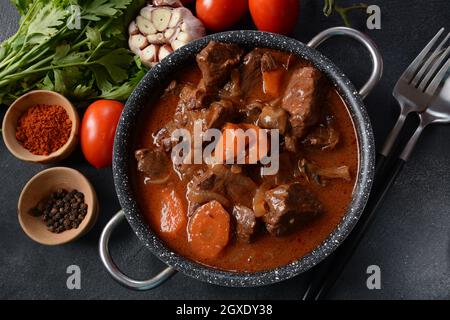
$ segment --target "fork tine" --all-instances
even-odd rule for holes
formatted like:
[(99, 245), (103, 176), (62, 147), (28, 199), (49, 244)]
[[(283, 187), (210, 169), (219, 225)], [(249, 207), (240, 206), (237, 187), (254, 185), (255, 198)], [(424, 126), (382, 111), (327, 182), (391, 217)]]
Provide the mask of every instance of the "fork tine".
[(427, 85), (432, 78), (436, 71), (446, 58), (450, 51), (450, 46), (449, 46), (434, 63), (421, 82), (419, 86), (420, 91), (424, 91), (427, 86)]
[(436, 58), (436, 57), (440, 52), (444, 45), (450, 37), (450, 33), (447, 34), (447, 35), (435, 49), (414, 77), (411, 83), (413, 86), (417, 86), (420, 82), (419, 82), (431, 64)]
[(434, 45), (444, 30), (442, 27), (432, 39), (412, 62), (401, 76), (400, 78), (408, 82), (410, 82), (416, 71), (420, 65), (423, 60)]
[(436, 75), (433, 79), (429, 86), (427, 88), (425, 92), (430, 95), (434, 95), (441, 82), (444, 78), (447, 72), (450, 67), (450, 57)]

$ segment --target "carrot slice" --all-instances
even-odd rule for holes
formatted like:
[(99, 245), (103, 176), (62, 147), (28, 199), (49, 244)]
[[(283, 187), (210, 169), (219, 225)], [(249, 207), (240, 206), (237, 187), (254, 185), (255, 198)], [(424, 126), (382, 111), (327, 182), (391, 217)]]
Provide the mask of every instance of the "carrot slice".
[(230, 218), (228, 212), (224, 209), (220, 203), (214, 200), (209, 202), (198, 208), (190, 220), (188, 228), (189, 236), (189, 241), (193, 252), (200, 258), (207, 259), (216, 257), (225, 247), (228, 243), (230, 230)]
[(215, 153), (224, 164), (228, 161), (233, 160), (242, 152), (246, 150), (241, 148), (246, 146), (238, 146), (238, 131), (235, 131), (241, 128), (237, 124), (227, 123), (222, 127), (222, 134), (220, 137), (215, 150)]
[(160, 203), (161, 206), (158, 211), (159, 213), (159, 221), (160, 231), (162, 236), (170, 238), (176, 238), (184, 230), (187, 223), (186, 212), (183, 203), (181, 199), (177, 194), (175, 190), (170, 188), (164, 188), (161, 190)]
[(262, 73), (263, 79), (263, 89), (264, 93), (273, 97), (279, 97), (281, 93), (282, 81), (285, 73), (285, 69), (274, 69), (276, 70), (266, 71)]
[[(260, 160), (266, 156), (267, 156), (269, 148), (269, 143), (267, 139), (265, 143), (260, 143), (261, 133), (267, 131), (255, 125), (246, 123), (238, 124), (226, 123), (222, 129), (222, 134), (216, 146), (215, 153), (223, 163), (235, 163), (235, 160), (243, 156), (246, 164), (253, 163)], [(243, 141), (244, 143), (238, 143), (238, 141)], [(250, 156), (253, 152), (255, 156)], [(250, 129), (252, 131), (246, 131)]]
[[(256, 133), (256, 137), (253, 137), (251, 141), (254, 143), (248, 143), (247, 148), (246, 158), (245, 164), (253, 164), (255, 160), (252, 155), (256, 155), (256, 160), (259, 161), (268, 155), (270, 144), (269, 146), (270, 141), (267, 136), (267, 131), (257, 126), (252, 124), (247, 124), (245, 123), (241, 125), (246, 129), (244, 130), (253, 129)], [(262, 138), (264, 133), (266, 140), (263, 144)]]

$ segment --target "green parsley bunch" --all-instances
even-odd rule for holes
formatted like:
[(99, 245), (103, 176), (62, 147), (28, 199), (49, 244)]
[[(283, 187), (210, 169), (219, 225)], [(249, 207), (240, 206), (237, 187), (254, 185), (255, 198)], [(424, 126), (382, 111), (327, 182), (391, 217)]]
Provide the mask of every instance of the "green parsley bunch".
[(18, 32), (0, 45), (0, 103), (8, 104), (27, 91), (35, 89), (45, 89), (59, 92), (73, 100), (82, 100), (99, 98), (123, 100), (127, 98), (137, 83), (147, 71), (128, 49), (128, 25), (140, 8), (146, 4), (144, 0), (12, 0), (21, 16)]

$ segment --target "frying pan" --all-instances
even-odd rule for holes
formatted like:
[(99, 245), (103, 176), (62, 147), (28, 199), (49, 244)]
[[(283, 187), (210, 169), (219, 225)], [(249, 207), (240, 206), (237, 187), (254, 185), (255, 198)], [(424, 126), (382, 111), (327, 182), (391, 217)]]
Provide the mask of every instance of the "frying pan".
[[(150, 70), (137, 86), (127, 101), (116, 132), (113, 155), (113, 167), (114, 183), (122, 210), (115, 214), (105, 227), (100, 238), (99, 248), (101, 260), (112, 277), (124, 286), (138, 290), (152, 289), (160, 285), (177, 271), (202, 281), (223, 286), (244, 287), (267, 285), (291, 278), (313, 267), (333, 252), (345, 239), (357, 222), (366, 204), (371, 188), (374, 172), (375, 147), (371, 124), (363, 100), (370, 92), (382, 76), (382, 59), (375, 45), (367, 36), (356, 30), (344, 27), (336, 27), (322, 31), (307, 44), (288, 37), (270, 33), (246, 30), (225, 32), (211, 35), (190, 43), (177, 50)], [(246, 48), (265, 47), (293, 53), (311, 62), (330, 79), (345, 102), (354, 123), (358, 145), (359, 167), (351, 201), (347, 211), (339, 224), (325, 240), (310, 253), (289, 264), (271, 270), (254, 273), (225, 271), (205, 266), (185, 258), (168, 248), (149, 227), (141, 215), (136, 199), (133, 193), (130, 165), (133, 153), (133, 136), (141, 111), (153, 101), (158, 99), (164, 87), (172, 80), (175, 73), (182, 66), (192, 62), (196, 54), (212, 40), (238, 44)], [(149, 280), (136, 280), (129, 277), (119, 270), (113, 261), (108, 246), (111, 233), (125, 218), (141, 242), (156, 256), (168, 266)], [(344, 73), (331, 61), (314, 48), (332, 36), (348, 36), (362, 43), (369, 52), (372, 60), (372, 71), (369, 79), (362, 88), (358, 91)]]

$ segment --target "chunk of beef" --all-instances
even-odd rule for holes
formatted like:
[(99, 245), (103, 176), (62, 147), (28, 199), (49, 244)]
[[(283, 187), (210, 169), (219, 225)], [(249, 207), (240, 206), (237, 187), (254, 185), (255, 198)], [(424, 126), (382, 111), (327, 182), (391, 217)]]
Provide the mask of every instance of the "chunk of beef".
[(166, 181), (169, 177), (170, 173), (171, 165), (170, 161), (166, 154), (162, 151), (157, 149), (152, 149), (152, 150), (144, 148), (139, 150), (135, 151), (135, 157), (138, 161), (137, 166), (138, 170), (144, 173), (146, 179), (145, 181), (149, 183), (162, 183)]
[(172, 148), (177, 142), (172, 140), (171, 136), (174, 130), (178, 128), (176, 126), (174, 122), (175, 121), (169, 121), (163, 128), (159, 129), (156, 133), (152, 135), (153, 139), (153, 143), (156, 147), (165, 151), (165, 152), (169, 152)]
[(266, 96), (272, 98), (278, 98), (281, 96), (284, 85), (285, 79), (288, 75), (289, 55), (284, 54), (280, 56), (279, 52), (265, 52), (262, 57), (261, 63), (261, 67), (263, 83), (263, 91)]
[(238, 65), (244, 52), (242, 48), (236, 44), (229, 44), (212, 41), (196, 56), (197, 63), (202, 73), (203, 82), (204, 88), (216, 88), (225, 84), (230, 75), (231, 70)]
[(164, 127), (159, 130), (153, 135), (153, 142), (158, 148), (162, 148), (163, 150), (167, 152), (171, 150), (172, 146), (171, 136), (171, 132), (165, 127)]
[(299, 183), (292, 183), (280, 185), (270, 190), (265, 193), (266, 202), (270, 210), (262, 217), (270, 234), (278, 236), (290, 232), (293, 228), (317, 215), (323, 210), (322, 205), (312, 194)]
[(209, 108), (195, 109), (189, 109), (184, 103), (179, 103), (176, 108), (173, 121), (176, 127), (181, 129), (185, 129), (193, 133), (194, 124), (198, 121), (202, 124), (202, 128), (205, 129), (206, 125), (205, 116), (209, 112)]
[(192, 132), (195, 121), (200, 121), (202, 125), (202, 129), (204, 130), (212, 128), (216, 128), (220, 129), (226, 122), (235, 120), (239, 115), (238, 111), (234, 104), (231, 100), (222, 99), (217, 101), (213, 101), (207, 108), (196, 109), (192, 109), (184, 103), (179, 103), (175, 111), (174, 122), (177, 128), (183, 128)]
[(203, 204), (213, 200), (217, 201), (223, 206), (227, 209), (230, 209), (232, 205), (229, 199), (225, 195), (224, 180), (219, 177), (210, 170), (202, 171), (198, 174), (193, 176), (191, 180), (187, 185), (187, 189), (186, 196), (189, 201), (188, 215), (190, 216), (194, 213), (197, 208)]
[(297, 137), (289, 135), (285, 135), (287, 136), (284, 136), (284, 148), (288, 151), (292, 153), (297, 153), (298, 151), (298, 141)]
[(239, 69), (236, 68), (231, 71), (230, 75), (230, 79), (224, 86), (220, 93), (220, 96), (223, 97), (230, 99), (234, 99), (238, 98), (242, 95), (241, 86), (241, 81)]
[(273, 71), (281, 67), (282, 66), (279, 66), (270, 52), (264, 52), (261, 58), (261, 71), (264, 72), (268, 72)]
[(263, 128), (270, 129), (278, 129), (281, 134), (285, 133), (287, 127), (288, 115), (284, 109), (268, 105), (263, 108), (261, 113), (259, 116), (258, 125)]
[(223, 186), (221, 181), (217, 181), (217, 184), (216, 181), (217, 175), (212, 172), (211, 170), (207, 170), (194, 178), (193, 183), (193, 187), (199, 190), (221, 190)]
[(270, 186), (274, 186), (282, 184), (287, 184), (295, 181), (296, 179), (295, 175), (298, 170), (297, 165), (297, 160), (296, 155), (286, 152), (282, 152), (279, 156), (279, 169), (277, 173), (272, 175), (266, 175), (261, 177), (266, 184)]
[(215, 174), (212, 171), (208, 170), (207, 171), (203, 171), (196, 175), (194, 175), (187, 185), (187, 189), (186, 196), (189, 202), (188, 215), (189, 216), (193, 215), (196, 209), (203, 204), (213, 200), (217, 201), (223, 206), (227, 209), (231, 208), (231, 204), (229, 200), (225, 195), (224, 182)]
[[(277, 69), (288, 70), (294, 59), (292, 55), (288, 55), (280, 51), (264, 48), (256, 48), (246, 54), (241, 63), (240, 70), (241, 75), (240, 80), (241, 97), (245, 100), (263, 99), (265, 101), (270, 101), (273, 97), (264, 93), (263, 82), (263, 72), (273, 71)], [(282, 87), (283, 82), (281, 82), (279, 87)]]
[(243, 59), (242, 63), (240, 67), (240, 77), (241, 91), (244, 99), (247, 97), (252, 98), (259, 97), (263, 95), (262, 87), (262, 83), (261, 60), (263, 55), (266, 49), (256, 48), (249, 52)]
[(330, 150), (334, 149), (339, 142), (340, 137), (339, 133), (335, 127), (335, 121), (334, 117), (330, 114), (328, 114), (323, 121), (309, 132), (302, 142), (304, 146), (318, 148), (322, 150)]
[(215, 128), (219, 129), (227, 122), (234, 121), (237, 115), (236, 109), (234, 105), (230, 100), (225, 100), (224, 99), (217, 101), (213, 102), (210, 106), (205, 112), (205, 129)]
[(256, 188), (256, 184), (250, 178), (243, 174), (239, 173), (233, 173), (227, 165), (217, 164), (212, 166), (209, 170), (204, 173), (205, 176), (213, 175), (215, 176), (214, 181), (214, 186), (212, 190), (220, 192), (230, 199), (236, 204), (242, 204), (246, 206), (251, 207), (252, 203), (252, 199)]
[(192, 204), (192, 208), (196, 208), (196, 204), (202, 204), (212, 200), (215, 200), (221, 203), (225, 208), (230, 210), (232, 208), (232, 204), (241, 204), (251, 208), (254, 193), (256, 189), (256, 184), (248, 177), (240, 173), (232, 173), (230, 169), (224, 165), (214, 165), (213, 167), (193, 177), (191, 181), (189, 182), (186, 196)]
[(288, 82), (281, 105), (290, 115), (290, 123), (292, 127), (292, 134), (297, 137), (302, 138), (307, 132), (307, 130), (319, 120), (321, 114), (320, 109), (320, 103), (319, 99), (321, 74), (320, 71), (313, 67), (303, 67), (293, 72)]
[(207, 90), (200, 85), (196, 87), (191, 84), (185, 84), (181, 90), (179, 95), (180, 99), (178, 104), (184, 107), (185, 109), (190, 110), (196, 109), (207, 108), (209, 104), (214, 98), (214, 94), (211, 90)]
[(256, 101), (248, 103), (245, 107), (240, 109), (240, 122), (257, 125), (259, 117), (261, 113), (263, 106), (262, 102), (257, 101)]
[(271, 71), (282, 68), (283, 69), (288, 70), (289, 67), (294, 59), (292, 54), (287, 54), (283, 52), (276, 50), (266, 49), (263, 54), (261, 61), (261, 68), (262, 72)]
[(253, 211), (249, 208), (245, 206), (241, 205), (236, 205), (233, 207), (232, 216), (234, 217), (236, 226), (236, 236), (238, 240), (243, 242), (247, 242), (247, 243), (251, 241), (254, 234), (255, 234), (257, 223), (256, 217)]
[(243, 174), (235, 174), (231, 172), (229, 168), (224, 165), (215, 165), (212, 170), (217, 174), (225, 178), (226, 184), (225, 183), (226, 195), (236, 204), (241, 204), (251, 208), (252, 205), (252, 200), (254, 196), (257, 186), (253, 180), (247, 176)]

